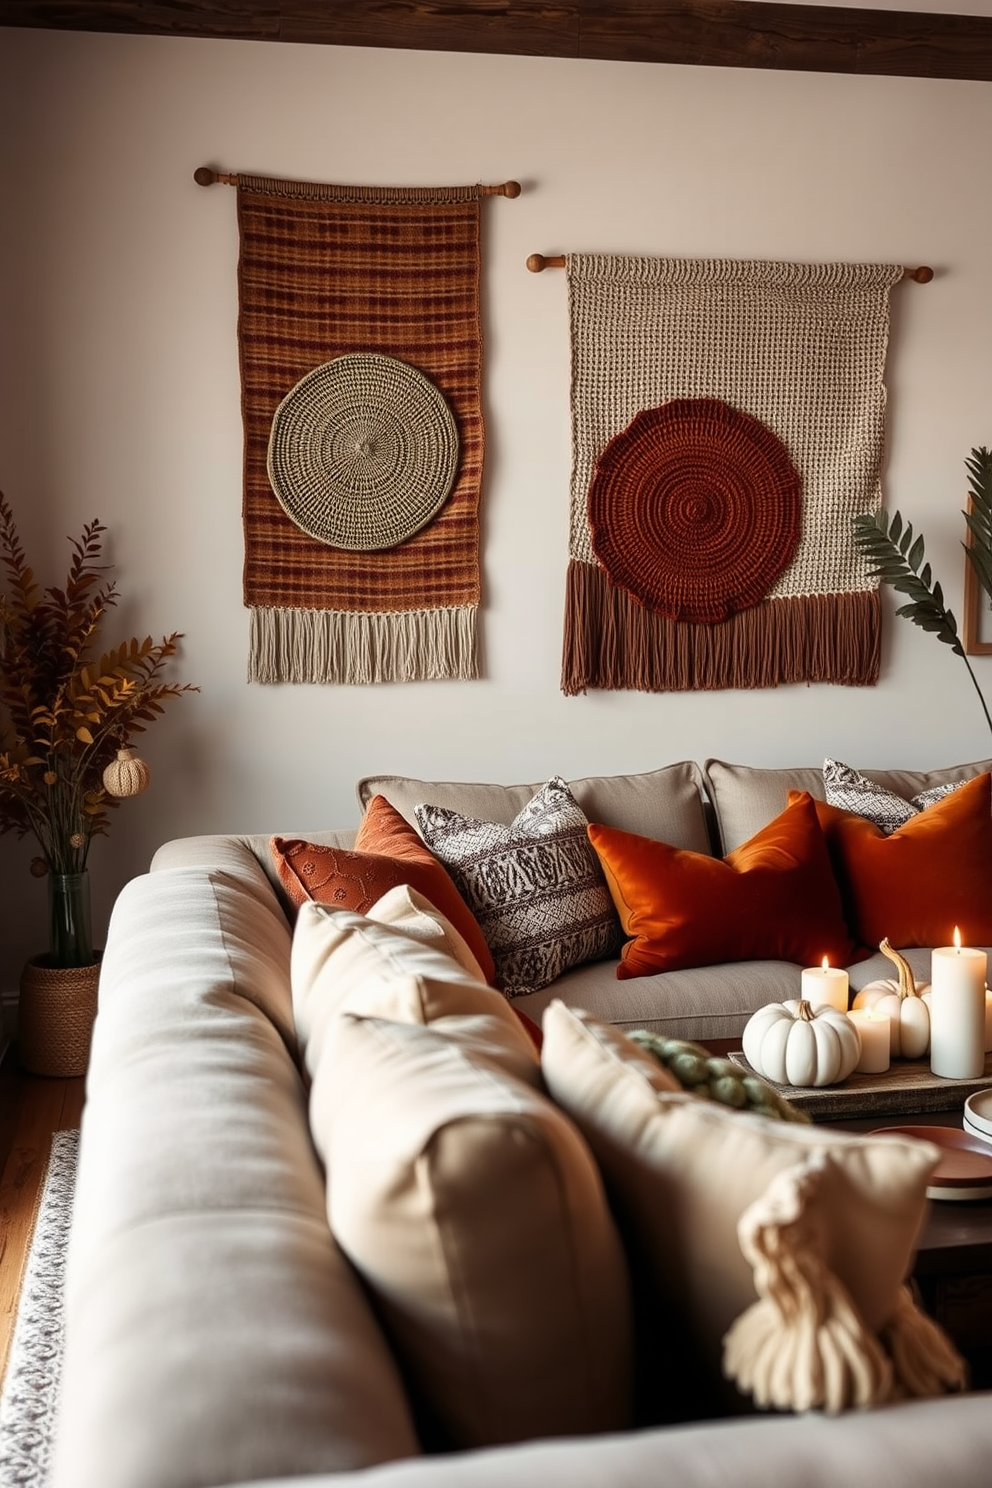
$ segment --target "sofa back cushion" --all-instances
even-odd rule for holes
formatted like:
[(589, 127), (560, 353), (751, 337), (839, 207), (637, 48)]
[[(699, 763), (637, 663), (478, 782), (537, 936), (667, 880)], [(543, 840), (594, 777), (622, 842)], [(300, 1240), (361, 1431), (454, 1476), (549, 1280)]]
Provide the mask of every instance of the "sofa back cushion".
[[(654, 771), (635, 774), (586, 777), (566, 782), (588, 820), (655, 837), (691, 851), (708, 852), (711, 848), (701, 770), (693, 761), (682, 761)], [(385, 796), (408, 821), (415, 822), (415, 808), (422, 804), (435, 805), (469, 817), (508, 825), (534, 796), (544, 783), (511, 785), (432, 781), (392, 775), (377, 775), (359, 780), (357, 790), (363, 809), (376, 793)]]
[(631, 1408), (631, 1326), (626, 1263), (595, 1162), (573, 1125), (522, 1072), (519, 1052), (507, 1044), (504, 1027), (476, 1018), (450, 1018), (429, 1027), (342, 1012), (324, 1045), (317, 1073), (325, 1094), (312, 1113), (315, 1141), (328, 1166), (328, 1216), (337, 1239), (367, 1284), (408, 1379), (425, 1445), (462, 1449), (531, 1438), (623, 1429)]
[[(786, 806), (789, 790), (806, 791), (821, 801), (826, 798), (822, 766), (769, 769), (734, 764), (711, 758), (706, 760), (702, 771), (706, 792), (713, 806), (722, 852), (729, 852), (748, 839)], [(864, 776), (907, 800), (938, 786), (968, 780), (992, 769), (992, 759), (927, 771), (862, 769)]]

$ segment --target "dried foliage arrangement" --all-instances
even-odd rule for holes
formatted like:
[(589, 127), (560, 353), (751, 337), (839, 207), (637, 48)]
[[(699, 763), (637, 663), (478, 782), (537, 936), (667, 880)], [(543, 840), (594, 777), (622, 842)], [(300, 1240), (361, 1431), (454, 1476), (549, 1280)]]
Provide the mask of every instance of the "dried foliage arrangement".
[[(956, 618), (945, 602), (942, 588), (925, 559), (925, 539), (896, 510), (890, 518), (884, 510), (874, 514), (861, 514), (854, 519), (855, 539), (860, 550), (873, 565), (872, 574), (908, 598), (895, 612), (946, 644), (962, 659), (979, 699), (988, 725), (992, 731), (992, 717), (959, 635)], [(973, 449), (966, 463), (973, 511), (963, 513), (970, 533), (970, 543), (964, 544), (966, 556), (987, 596), (992, 600), (992, 453), (984, 447)]]
[(176, 654), (179, 632), (156, 642), (131, 638), (104, 652), (98, 650), (101, 622), (119, 596), (108, 569), (100, 564), (105, 526), (96, 519), (86, 524), (79, 539), (70, 541), (72, 554), (64, 587), (41, 590), (25, 557), (9, 502), (0, 492), (0, 561), (6, 584), (0, 595), (0, 832), (33, 833), (43, 855), (31, 865), (35, 873), (72, 874), (85, 870), (91, 838), (109, 831), (109, 811), (120, 803), (103, 786), (103, 772), (120, 750), (162, 712), (166, 702), (198, 688), (160, 680), (165, 663)]

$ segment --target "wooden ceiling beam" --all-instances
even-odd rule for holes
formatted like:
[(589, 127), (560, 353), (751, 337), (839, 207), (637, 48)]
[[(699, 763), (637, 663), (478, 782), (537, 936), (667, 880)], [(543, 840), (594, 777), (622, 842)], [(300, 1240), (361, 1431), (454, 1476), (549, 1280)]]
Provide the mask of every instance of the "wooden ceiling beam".
[(271, 0), (2, 0), (0, 26), (377, 47), (712, 66), (992, 81), (992, 17), (723, 0), (578, 0), (561, 4), (526, 0)]

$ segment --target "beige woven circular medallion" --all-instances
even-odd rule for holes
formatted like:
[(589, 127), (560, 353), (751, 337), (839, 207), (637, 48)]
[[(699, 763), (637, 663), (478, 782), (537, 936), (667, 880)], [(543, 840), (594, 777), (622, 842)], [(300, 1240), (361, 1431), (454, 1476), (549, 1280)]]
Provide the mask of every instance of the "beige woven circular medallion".
[(267, 467), (272, 489), (286, 513), (307, 534), (333, 547), (365, 551), (388, 549), (406, 541), (435, 517), (449, 497), (458, 471), (459, 443), (454, 415), (439, 389), (417, 369), (398, 359), (379, 353), (352, 353), (322, 364), (304, 376), (281, 401), (272, 420)]

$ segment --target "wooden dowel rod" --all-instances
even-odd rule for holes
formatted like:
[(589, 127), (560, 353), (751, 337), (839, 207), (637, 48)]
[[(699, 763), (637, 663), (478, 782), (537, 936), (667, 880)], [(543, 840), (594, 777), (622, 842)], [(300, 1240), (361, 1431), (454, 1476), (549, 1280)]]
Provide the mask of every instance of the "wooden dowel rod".
[[(531, 272), (538, 273), (548, 268), (566, 268), (566, 255), (547, 256), (537, 253), (529, 256), (526, 261), (526, 266)], [(905, 267), (902, 276), (918, 283), (923, 284), (930, 282), (934, 276), (933, 268), (926, 266), (919, 266), (914, 268)]]
[[(201, 166), (194, 171), (193, 178), (196, 183), (202, 186), (208, 186), (219, 183), (238, 186), (240, 177), (235, 173), (218, 172), (207, 166)], [(490, 185), (483, 185), (479, 188), (483, 196), (502, 196), (512, 199), (519, 196), (522, 190), (520, 183), (511, 180), (500, 184)]]
[(238, 185), (238, 178), (237, 174), (218, 172), (207, 166), (201, 166), (195, 170), (193, 178), (196, 183), (202, 186), (208, 186), (219, 183), (233, 185)]

